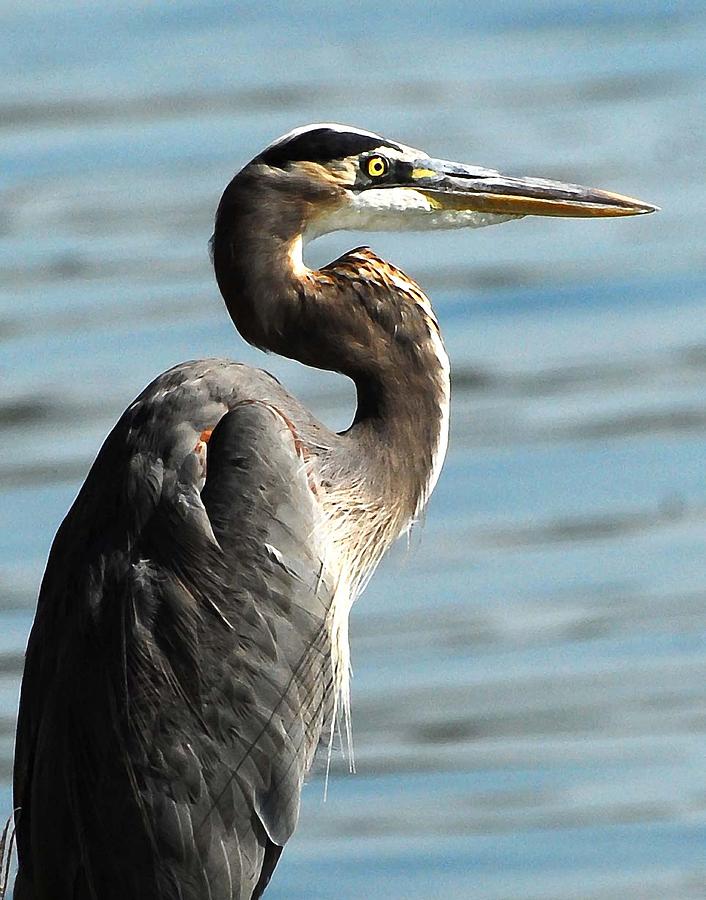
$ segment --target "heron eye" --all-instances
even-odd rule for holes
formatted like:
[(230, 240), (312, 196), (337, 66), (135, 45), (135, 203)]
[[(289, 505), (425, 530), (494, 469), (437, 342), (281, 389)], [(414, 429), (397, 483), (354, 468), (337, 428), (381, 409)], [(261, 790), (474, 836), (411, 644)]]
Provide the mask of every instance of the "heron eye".
[(388, 160), (381, 156), (374, 156), (369, 158), (365, 162), (365, 169), (368, 175), (373, 178), (379, 178), (387, 174), (389, 168), (389, 164)]

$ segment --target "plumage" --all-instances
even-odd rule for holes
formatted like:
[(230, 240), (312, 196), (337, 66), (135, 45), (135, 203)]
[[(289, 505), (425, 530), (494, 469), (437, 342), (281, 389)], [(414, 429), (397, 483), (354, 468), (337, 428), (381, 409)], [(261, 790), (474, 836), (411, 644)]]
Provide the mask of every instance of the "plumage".
[[(128, 410), (106, 442), (54, 544), (28, 652), (24, 691), (49, 692), (40, 708), (23, 702), (17, 754), (18, 796), (23, 810), (18, 837), (21, 859), (28, 830), (32, 843), (53, 849), (35, 884), (40, 896), (62, 896), (137, 897), (171, 896), (175, 878), (184, 897), (197, 896), (201, 878), (213, 897), (250, 896), (261, 876), (270, 842), (282, 847), (297, 822), (300, 789), (331, 702), (330, 648), (326, 620), (332, 597), (331, 574), (323, 566), (324, 547), (317, 537), (318, 507), (290, 429), (275, 408), (283, 390), (267, 375), (217, 361), (180, 366), (154, 382)], [(194, 447), (201, 431), (212, 427), (208, 475), (201, 495), (195, 489)], [(52, 782), (36, 804), (24, 792), (24, 773), (34, 755), (32, 777)], [(42, 755), (34, 749), (44, 731), (64, 739)], [(58, 659), (52, 637), (60, 630), (72, 639)], [(135, 481), (149, 486), (135, 506)], [(100, 817), (109, 791), (112, 821)], [(281, 561), (262, 552), (267, 544), (277, 547)], [(112, 745), (117, 736), (125, 745), (116, 759)], [(238, 894), (224, 884), (230, 879), (241, 888)], [(57, 577), (58, 559), (67, 577)], [(312, 434), (319, 426), (307, 419)]]
[[(261, 896), (298, 821), (301, 787), (321, 741), (328, 742), (338, 712), (350, 736), (348, 610), (389, 545), (420, 515), (443, 465), (448, 433), (449, 367), (436, 319), (422, 288), (368, 248), (356, 248), (318, 271), (307, 268), (302, 257), (302, 239), (361, 220), (370, 227), (412, 220), (416, 228), (479, 224), (465, 213), (480, 208), (484, 223), (507, 219), (508, 197), (498, 198), (497, 173), (425, 158), (420, 152), (369, 133), (332, 124), (292, 131), (261, 153), (230, 182), (219, 204), (212, 247), (216, 277), (231, 317), (242, 336), (258, 347), (349, 376), (358, 390), (356, 416), (349, 430), (334, 435), (267, 373), (218, 358), (182, 364), (161, 375), (133, 401), (108, 437), (52, 545), (27, 650), (18, 724), (14, 785), (19, 866), (14, 900), (254, 900)], [(527, 181), (527, 201), (602, 215), (650, 211), (644, 204), (589, 189)], [(514, 203), (522, 215), (522, 198), (513, 179)]]

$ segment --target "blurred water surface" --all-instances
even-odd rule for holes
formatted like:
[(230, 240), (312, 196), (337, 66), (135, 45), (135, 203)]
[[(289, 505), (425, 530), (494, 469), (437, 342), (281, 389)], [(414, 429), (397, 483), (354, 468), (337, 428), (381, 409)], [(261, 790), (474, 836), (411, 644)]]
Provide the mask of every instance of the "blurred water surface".
[(210, 272), (206, 246), (219, 193), (235, 169), (278, 134), (306, 121), (342, 121), (380, 131), (437, 155), (618, 190), (664, 206), (660, 215), (627, 221), (526, 220), (478, 232), (437, 235), (335, 236), (310, 248), (315, 263), (365, 240), (418, 278), (436, 303), (455, 374), (449, 460), (422, 527), (392, 553), (352, 613), (356, 776), (336, 757), (326, 804), (319, 775), (305, 788), (302, 821), (267, 897), (519, 900), (706, 897), (706, 248), (702, 223), (706, 199), (706, 14), (702, 1), (518, 0), (485, 5), (391, 0), (385, 4), (185, 2), (0, 2), (0, 584), (0, 724), (3, 810), (9, 811), (12, 744), (22, 656), (49, 544), (107, 430), (130, 400), (156, 373), (183, 359), (220, 354), (268, 367), (335, 428), (348, 425), (354, 394), (343, 380), (262, 355), (243, 344), (229, 323)]

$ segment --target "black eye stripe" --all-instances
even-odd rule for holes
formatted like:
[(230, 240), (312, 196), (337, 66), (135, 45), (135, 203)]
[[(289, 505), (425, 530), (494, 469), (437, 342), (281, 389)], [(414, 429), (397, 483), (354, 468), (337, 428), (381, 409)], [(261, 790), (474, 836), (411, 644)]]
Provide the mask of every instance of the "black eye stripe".
[(324, 163), (337, 159), (342, 159), (381, 147), (388, 146), (392, 149), (400, 149), (398, 145), (376, 136), (363, 135), (353, 132), (340, 132), (325, 128), (318, 128), (300, 134), (280, 144), (275, 145), (265, 150), (256, 159), (272, 166), (283, 167), (292, 162), (307, 161)]

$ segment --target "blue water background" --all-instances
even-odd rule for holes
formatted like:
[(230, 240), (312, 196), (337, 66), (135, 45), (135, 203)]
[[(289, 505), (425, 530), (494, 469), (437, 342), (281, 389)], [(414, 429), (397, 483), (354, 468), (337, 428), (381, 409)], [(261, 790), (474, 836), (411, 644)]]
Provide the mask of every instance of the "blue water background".
[(343, 380), (263, 355), (244, 345), (228, 321), (210, 271), (206, 246), (219, 193), (234, 171), (275, 136), (306, 121), (342, 121), (382, 132), (438, 156), (607, 187), (660, 204), (661, 214), (633, 220), (579, 221), (528, 219), (481, 231), (425, 235), (340, 235), (320, 240), (308, 253), (314, 264), (365, 241), (416, 277), (433, 297), (455, 372), (449, 459), (423, 525), (391, 553), (351, 616), (356, 776), (336, 753), (326, 803), (320, 767), (305, 789), (301, 822), (267, 894), (274, 900), (431, 900), (686, 900), (706, 897), (706, 181), (706, 6), (694, 0), (516, 0), (487, 4), (390, 0), (358, 3), (66, 2), (0, 0), (0, 800), (9, 813), (12, 748), (22, 655), (50, 542), (107, 430), (136, 393), (158, 372), (183, 359), (220, 354), (268, 367), (334, 428), (348, 425), (354, 394)]

